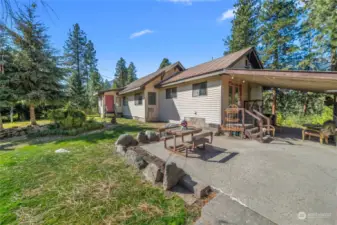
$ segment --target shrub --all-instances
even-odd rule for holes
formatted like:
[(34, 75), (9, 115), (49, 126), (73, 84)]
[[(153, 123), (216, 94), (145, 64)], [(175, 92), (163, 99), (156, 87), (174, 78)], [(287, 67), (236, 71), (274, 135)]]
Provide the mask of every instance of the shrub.
[(62, 128), (67, 129), (69, 129), (81, 127), (86, 120), (86, 116), (85, 113), (79, 110), (69, 107), (65, 109), (58, 109), (51, 111), (48, 115), (49, 119), (53, 120), (56, 124), (59, 124)]

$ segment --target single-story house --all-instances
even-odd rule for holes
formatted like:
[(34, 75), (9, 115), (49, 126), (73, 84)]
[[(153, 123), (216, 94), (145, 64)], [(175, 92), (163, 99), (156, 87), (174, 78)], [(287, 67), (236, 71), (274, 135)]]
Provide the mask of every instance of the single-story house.
[(326, 92), (337, 89), (337, 72), (322, 72), (265, 70), (254, 47), (250, 47), (187, 69), (179, 62), (175, 63), (137, 80), (128, 85), (119, 91), (113, 93), (119, 100), (114, 101), (120, 109), (123, 116), (138, 119), (144, 121), (160, 121), (175, 122), (180, 121), (185, 118), (200, 118), (206, 126), (218, 126), (222, 124), (224, 120), (224, 110), (231, 105), (235, 104), (242, 108), (246, 108), (250, 102), (262, 102), (262, 97), (263, 87), (276, 87), (307, 91)]

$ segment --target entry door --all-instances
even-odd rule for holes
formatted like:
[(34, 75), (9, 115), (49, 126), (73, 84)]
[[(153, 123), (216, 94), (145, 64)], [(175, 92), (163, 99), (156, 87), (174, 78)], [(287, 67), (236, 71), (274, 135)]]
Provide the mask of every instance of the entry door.
[(239, 107), (243, 107), (242, 100), (242, 86), (241, 84), (237, 84), (230, 82), (229, 83), (229, 105), (233, 105), (234, 104), (238, 106)]
[(109, 113), (114, 112), (114, 96), (112, 95), (107, 95), (106, 94), (105, 99), (106, 113)]

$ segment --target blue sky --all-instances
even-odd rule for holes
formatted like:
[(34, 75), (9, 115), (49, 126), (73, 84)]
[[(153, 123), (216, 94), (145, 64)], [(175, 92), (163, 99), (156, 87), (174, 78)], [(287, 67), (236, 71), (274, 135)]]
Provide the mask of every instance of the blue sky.
[(222, 56), (224, 48), (222, 39), (230, 33), (232, 14), (234, 0), (146, 0), (46, 0), (54, 12), (38, 9), (41, 18), (49, 28), (52, 44), (58, 49), (62, 50), (69, 30), (76, 21), (86, 33), (88, 38), (94, 42), (99, 62), (99, 69), (104, 79), (113, 79), (115, 67), (118, 58), (123, 57), (128, 63), (132, 61), (136, 65), (138, 78), (157, 70), (162, 58), (167, 57), (172, 62), (181, 61), (184, 66), (188, 67)]

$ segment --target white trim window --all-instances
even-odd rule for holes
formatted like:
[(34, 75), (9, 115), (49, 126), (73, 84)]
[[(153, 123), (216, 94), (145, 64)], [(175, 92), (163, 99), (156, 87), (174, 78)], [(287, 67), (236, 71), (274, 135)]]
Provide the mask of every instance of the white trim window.
[(192, 96), (195, 97), (202, 96), (206, 96), (207, 94), (207, 82), (203, 82), (201, 83), (193, 84), (192, 87)]
[(142, 105), (142, 104), (143, 100), (142, 102), (143, 98), (142, 94), (135, 94), (134, 97), (134, 101), (135, 105)]
[(177, 89), (175, 86), (174, 88), (170, 88), (166, 89), (166, 99), (178, 98), (177, 97)]

